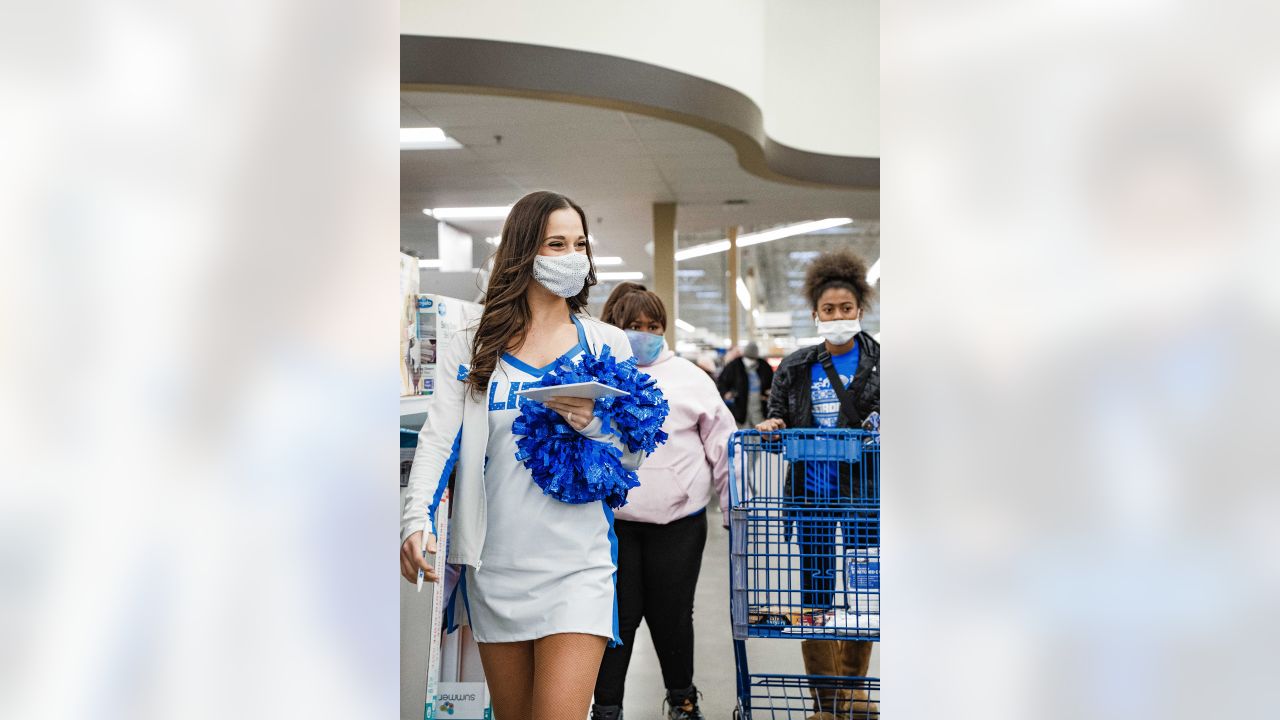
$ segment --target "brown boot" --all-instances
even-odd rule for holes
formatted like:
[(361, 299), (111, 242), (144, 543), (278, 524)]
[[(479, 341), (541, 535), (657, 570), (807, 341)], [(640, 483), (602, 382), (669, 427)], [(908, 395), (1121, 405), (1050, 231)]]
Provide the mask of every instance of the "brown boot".
[[(867, 677), (869, 670), (873, 643), (869, 641), (836, 641), (839, 645), (840, 661), (839, 674), (844, 676)], [(842, 702), (839, 708), (840, 717), (855, 720), (879, 720), (878, 703), (870, 700), (868, 692), (864, 689), (853, 689), (850, 694), (849, 699)]]
[[(801, 648), (806, 674), (815, 676), (832, 677), (840, 675), (840, 641), (824, 640), (801, 640)], [(847, 705), (849, 698), (848, 691), (827, 687), (819, 688), (815, 687), (810, 689), (814, 702), (814, 713), (807, 720), (836, 720), (836, 714), (840, 705)]]

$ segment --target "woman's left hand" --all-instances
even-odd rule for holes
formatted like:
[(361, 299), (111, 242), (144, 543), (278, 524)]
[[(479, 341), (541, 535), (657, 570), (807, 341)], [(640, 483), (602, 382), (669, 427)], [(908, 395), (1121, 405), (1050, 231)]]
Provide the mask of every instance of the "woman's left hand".
[(560, 414), (572, 428), (580, 432), (591, 423), (594, 415), (594, 400), (586, 398), (581, 398), (558, 396), (549, 398), (545, 401), (545, 405)]

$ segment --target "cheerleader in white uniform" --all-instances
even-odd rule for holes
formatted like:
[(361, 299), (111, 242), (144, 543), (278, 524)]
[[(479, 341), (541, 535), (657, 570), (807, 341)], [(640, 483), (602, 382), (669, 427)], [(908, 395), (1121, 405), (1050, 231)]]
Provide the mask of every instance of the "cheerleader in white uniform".
[[(595, 279), (584, 211), (567, 198), (551, 192), (535, 192), (517, 202), (505, 221), (479, 325), (455, 336), (439, 357), (437, 384), (415, 457), (402, 519), (401, 567), (404, 579), (415, 583), (420, 568), (432, 582), (438, 579), (422, 555), (424, 532), (427, 552), (435, 552), (433, 519), (450, 474), (456, 466), (448, 561), (466, 566), (455, 596), (455, 616), (470, 624), (479, 646), (497, 720), (570, 718), (579, 720), (588, 714), (595, 679), (606, 644), (617, 642), (616, 568), (617, 548), (612, 511), (604, 501), (570, 504), (544, 494), (521, 459), (512, 425), (522, 410), (517, 390), (535, 384), (561, 360), (608, 351), (621, 361), (632, 355), (624, 331), (581, 314)], [(546, 402), (575, 430), (592, 441), (613, 444), (621, 453), (621, 466), (634, 471), (645, 455), (632, 451), (593, 414), (593, 400), (565, 397)]]

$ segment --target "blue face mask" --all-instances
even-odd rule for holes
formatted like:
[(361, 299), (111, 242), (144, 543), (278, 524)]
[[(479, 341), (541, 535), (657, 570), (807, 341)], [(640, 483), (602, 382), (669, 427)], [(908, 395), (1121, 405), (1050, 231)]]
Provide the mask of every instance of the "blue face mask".
[(634, 330), (624, 330), (629, 340), (633, 354), (636, 358), (639, 366), (646, 366), (652, 364), (666, 348), (666, 339), (662, 336)]

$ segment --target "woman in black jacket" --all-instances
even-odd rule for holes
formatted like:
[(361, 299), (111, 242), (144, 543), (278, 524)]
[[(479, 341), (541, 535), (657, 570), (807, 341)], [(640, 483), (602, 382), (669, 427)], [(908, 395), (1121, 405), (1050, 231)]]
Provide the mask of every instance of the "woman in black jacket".
[[(809, 299), (822, 343), (796, 351), (783, 360), (774, 376), (768, 404), (768, 417), (756, 427), (760, 431), (809, 428), (858, 428), (879, 410), (879, 343), (860, 328), (861, 313), (870, 306), (875, 292), (866, 280), (867, 266), (849, 250), (826, 253), (815, 260), (806, 273), (804, 291)], [(796, 529), (801, 558), (801, 603), (807, 607), (831, 608), (835, 587), (835, 521), (818, 518), (820, 511), (800, 511)], [(798, 507), (812, 506), (831, 499), (857, 499), (862, 488), (855, 487), (859, 474), (854, 463), (793, 463), (783, 494)], [(866, 677), (872, 648), (870, 641), (802, 640), (802, 653), (808, 675)], [(811, 689), (816, 706), (811, 720), (830, 720), (835, 716), (847, 717), (851, 709), (868, 710), (865, 694), (857, 690)], [(878, 522), (872, 532), (859, 533), (858, 541), (878, 546)], [(836, 388), (831, 381), (838, 380), (842, 387)]]

